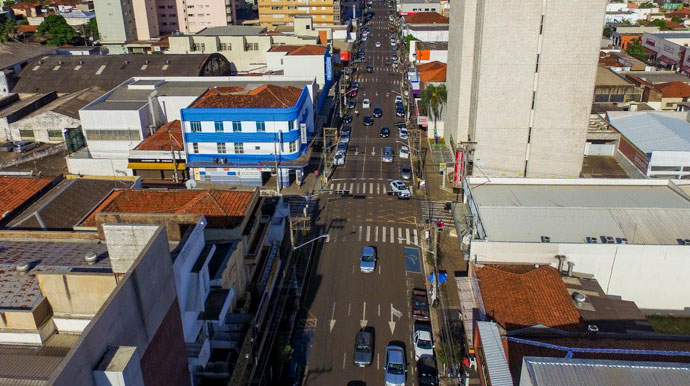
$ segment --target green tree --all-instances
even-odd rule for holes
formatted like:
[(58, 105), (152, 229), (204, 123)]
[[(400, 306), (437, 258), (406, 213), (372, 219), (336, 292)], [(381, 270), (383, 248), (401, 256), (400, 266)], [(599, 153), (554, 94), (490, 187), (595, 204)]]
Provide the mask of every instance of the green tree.
[(17, 31), (17, 25), (15, 21), (11, 19), (9, 19), (4, 22), (0, 22), (0, 42), (6, 42), (10, 40), (15, 40)]
[(98, 28), (97, 19), (93, 18), (86, 24), (85, 29), (86, 37), (90, 37), (93, 41), (101, 39), (100, 38), (99, 32)]
[(657, 6), (657, 5), (651, 2), (647, 2), (640, 4), (639, 8), (656, 8)]
[(5, 6), (10, 6), (15, 4), (15, 1), (13, 0), (5, 0), (2, 5)]
[(603, 31), (603, 36), (607, 38), (610, 38), (612, 33), (612, 31), (610, 27), (605, 27)]
[(668, 29), (667, 23), (665, 20), (657, 19), (652, 21), (648, 24), (658, 26), (659, 28), (663, 30)]
[(59, 46), (73, 42), (75, 34), (75, 30), (70, 26), (67, 23), (63, 16), (57, 15), (48, 15), (38, 27), (37, 31), (40, 36), (48, 36), (47, 43), (52, 45)]
[(415, 41), (419, 40), (418, 39), (414, 37), (414, 36), (410, 34), (405, 37), (405, 45), (406, 51), (408, 51), (409, 53), (410, 42), (414, 40)]
[(447, 101), (447, 90), (445, 84), (436, 85), (430, 84), (425, 87), (425, 88), (421, 95), (422, 104), (426, 107), (429, 115), (433, 118), (434, 130), (434, 135), (435, 143), (438, 139), (437, 128), (437, 120), (442, 116), (444, 107)]
[(647, 53), (644, 48), (638, 40), (637, 40), (627, 46), (627, 53), (632, 56), (643, 61), (645, 61), (649, 59), (649, 55)]

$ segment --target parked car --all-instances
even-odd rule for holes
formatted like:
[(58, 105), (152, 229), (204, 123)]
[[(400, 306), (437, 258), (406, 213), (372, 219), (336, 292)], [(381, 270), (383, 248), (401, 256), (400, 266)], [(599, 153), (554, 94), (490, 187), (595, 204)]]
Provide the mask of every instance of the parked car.
[(393, 54), (391, 57), (391, 58), (393, 61), (397, 61), (398, 59), (398, 58), (397, 54)]
[(433, 357), (426, 356), (419, 359), (417, 363), (417, 370), (418, 382), (419, 386), (438, 386), (438, 373), (436, 361)]
[(406, 128), (406, 123), (401, 121), (402, 122), (397, 122), (393, 125), (399, 129), (402, 128)]
[(343, 122), (346, 124), (350, 124), (352, 122), (353, 118), (350, 114), (346, 114), (343, 118)]
[(382, 108), (378, 106), (373, 109), (373, 113), (374, 117), (379, 118), (381, 118), (383, 113)]
[(412, 176), (412, 172), (411, 167), (409, 164), (404, 164), (401, 166), (400, 175), (403, 180), (410, 180)]
[(343, 125), (341, 129), (341, 135), (351, 135), (351, 126), (349, 125)]
[(386, 349), (386, 356), (384, 368), (385, 374), (385, 382), (386, 386), (404, 386), (406, 381), (407, 365), (404, 349), (398, 345), (390, 343)]
[(365, 116), (364, 115), (363, 122), (366, 127), (367, 126), (372, 126), (374, 122), (373, 117), (369, 115)]
[(39, 142), (25, 141), (17, 141), (19, 142), (14, 142), (14, 152), (21, 153), (23, 153), (31, 150), (41, 145), (40, 144)]
[(411, 301), (413, 318), (417, 320), (429, 321), (429, 304), (426, 290), (419, 288), (414, 288), (412, 292)]
[(368, 246), (363, 248), (360, 258), (360, 271), (364, 273), (374, 273), (376, 266), (376, 260), (377, 260), (375, 247)]
[(399, 158), (402, 159), (409, 159), (409, 150), (408, 146), (401, 146), (399, 150)]
[(10, 152), (14, 151), (14, 146), (15, 146), (13, 142), (8, 142), (0, 144), (0, 151), (5, 152)]
[(405, 115), (405, 109), (402, 107), (397, 107), (396, 110), (396, 116), (399, 117), (404, 117)]
[(378, 40), (375, 44), (376, 47), (379, 48), (381, 47), (381, 42), (379, 41)]
[(339, 143), (336, 151), (336, 155), (339, 154), (344, 154), (347, 152), (348, 144), (346, 143)]
[(354, 109), (356, 106), (356, 101), (351, 99), (348, 103), (347, 108), (350, 109)]
[(382, 156), (382, 161), (386, 163), (392, 163), (393, 161), (393, 151), (392, 147), (388, 146), (383, 147)]
[(410, 199), (411, 195), (409, 188), (405, 184), (405, 183), (399, 180), (393, 180), (389, 185), (389, 189), (388, 194), (397, 196), (400, 199)]
[(402, 97), (400, 95), (396, 95), (395, 98), (395, 102), (396, 104), (401, 103), (403, 102)]
[(369, 109), (371, 107), (370, 100), (367, 98), (365, 98), (362, 102), (362, 108), (365, 109)]
[(374, 66), (369, 65), (366, 67), (366, 71), (369, 73), (372, 73), (374, 68), (372, 67)]
[(433, 353), (434, 346), (433, 342), (432, 333), (430, 327), (426, 325), (422, 325), (415, 322), (413, 330), (413, 342), (414, 346), (415, 360), (417, 360), (421, 357), (426, 356), (432, 356), (433, 358), (434, 352)]
[(343, 143), (348, 144), (350, 141), (350, 136), (343, 133), (342, 132), (339, 141), (339, 143)]
[(406, 128), (399, 128), (399, 138), (403, 140), (407, 140), (409, 136), (409, 134)]
[(333, 164), (336, 165), (344, 165), (345, 163), (345, 154), (343, 153), (336, 153), (335, 157), (334, 155)]
[(383, 138), (388, 138), (390, 135), (390, 129), (387, 127), (382, 127), (380, 131), (380, 137)]
[(374, 334), (371, 328), (362, 328), (357, 334), (355, 338), (354, 359), (354, 364), (359, 367), (366, 367), (372, 363), (374, 350)]

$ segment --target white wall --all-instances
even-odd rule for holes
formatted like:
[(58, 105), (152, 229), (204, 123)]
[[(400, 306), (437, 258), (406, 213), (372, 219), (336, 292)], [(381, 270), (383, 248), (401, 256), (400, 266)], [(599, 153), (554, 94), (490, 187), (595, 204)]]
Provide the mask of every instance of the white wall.
[(449, 37), (449, 30), (432, 30), (434, 31), (415, 30), (413, 26), (407, 29), (407, 33), (413, 36), (417, 39), (424, 42), (447, 42)]
[(279, 71), (283, 69), (283, 60), (287, 53), (288, 52), (266, 52), (266, 63), (267, 67), (265, 68), (269, 71)]
[(289, 76), (294, 76), (315, 75), (318, 86), (323, 87), (325, 83), (325, 60), (323, 55), (295, 55), (293, 56), (286, 56), (283, 58), (284, 64), (284, 75)]
[[(660, 176), (675, 178), (688, 178), (690, 175), (690, 152), (684, 151), (653, 151), (650, 159), (648, 169), (647, 175), (651, 177)], [(677, 167), (679, 171), (656, 171), (652, 170), (652, 167)], [(681, 170), (682, 167), (685, 171)]]
[(557, 268), (556, 255), (565, 255), (568, 261), (574, 262), (574, 272), (592, 274), (606, 294), (619, 296), (624, 300), (634, 301), (638, 307), (645, 309), (672, 310), (681, 310), (690, 306), (690, 300), (687, 296), (690, 291), (690, 283), (687, 279), (686, 274), (690, 268), (690, 246), (668, 245), (596, 244), (523, 243), (507, 242), (495, 242), (475, 240), (471, 242), (470, 255), (472, 262), (485, 263), (509, 263), (550, 264)]
[(128, 163), (127, 159), (113, 159), (79, 158), (73, 158), (68, 156), (66, 159), (69, 173), (74, 174), (90, 176), (133, 176), (132, 170), (127, 168)]

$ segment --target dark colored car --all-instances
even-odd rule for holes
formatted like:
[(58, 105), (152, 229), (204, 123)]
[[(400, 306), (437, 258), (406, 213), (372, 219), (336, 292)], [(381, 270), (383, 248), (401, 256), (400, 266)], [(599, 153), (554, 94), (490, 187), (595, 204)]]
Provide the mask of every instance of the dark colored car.
[(380, 131), (380, 137), (384, 138), (388, 138), (390, 135), (390, 129), (387, 127), (382, 127)]
[(383, 113), (382, 108), (377, 106), (373, 109), (373, 113), (374, 117), (379, 118), (381, 118)]
[(369, 73), (372, 73), (373, 71), (373, 66), (369, 65), (366, 67), (366, 71)]
[(391, 58), (393, 61), (397, 61), (398, 59), (398, 58), (397, 54), (393, 54), (391, 57)]
[(391, 34), (395, 32), (393, 27), (391, 27), (390, 26), (389, 31)]
[(343, 117), (343, 121), (345, 124), (349, 124), (351, 123), (353, 119), (351, 115), (349, 114), (348, 114)]
[(405, 116), (405, 112), (404, 108), (396, 108), (396, 116), (399, 117), (403, 117)]
[(406, 123), (404, 122), (397, 122), (393, 125), (397, 128), (404, 128), (406, 127)]
[(363, 122), (366, 127), (367, 126), (372, 126), (374, 122), (373, 117), (369, 115), (365, 116), (364, 115)]
[(430, 356), (421, 357), (417, 363), (417, 368), (418, 384), (421, 386), (438, 386), (438, 372), (436, 362), (434, 358)]
[(343, 125), (341, 130), (341, 134), (346, 135), (350, 135), (351, 133), (351, 126), (347, 125)]
[(350, 100), (347, 105), (348, 109), (352, 109), (355, 108), (356, 104), (356, 101), (354, 100)]
[(372, 363), (374, 350), (374, 334), (371, 328), (362, 328), (357, 334), (355, 339), (354, 354), (354, 362), (355, 366), (362, 367), (368, 366)]
[(412, 292), (412, 298), (411, 298), (413, 318), (417, 320), (429, 321), (429, 304), (426, 290), (419, 288), (414, 288)]

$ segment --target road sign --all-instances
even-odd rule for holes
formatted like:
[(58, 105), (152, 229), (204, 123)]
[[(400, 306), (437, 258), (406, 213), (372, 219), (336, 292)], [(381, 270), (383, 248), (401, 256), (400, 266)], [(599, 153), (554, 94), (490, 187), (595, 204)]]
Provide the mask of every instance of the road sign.
[(439, 165), (439, 172), (445, 172), (447, 169), (447, 163), (445, 162), (440, 162)]

